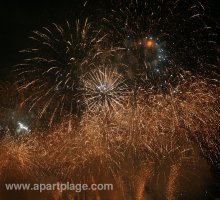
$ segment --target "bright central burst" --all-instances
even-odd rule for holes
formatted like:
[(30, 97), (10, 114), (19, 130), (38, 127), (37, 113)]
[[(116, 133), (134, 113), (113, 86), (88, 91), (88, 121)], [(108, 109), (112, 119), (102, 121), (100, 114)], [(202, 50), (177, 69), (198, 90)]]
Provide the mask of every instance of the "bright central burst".
[(127, 87), (125, 83), (125, 79), (119, 73), (118, 74), (116, 69), (106, 68), (102, 67), (100, 68), (92, 71), (87, 74), (82, 80), (82, 90), (84, 90), (84, 97), (86, 106), (91, 110), (96, 110), (105, 109), (109, 110), (117, 108), (115, 107), (117, 106), (121, 106), (127, 92)]

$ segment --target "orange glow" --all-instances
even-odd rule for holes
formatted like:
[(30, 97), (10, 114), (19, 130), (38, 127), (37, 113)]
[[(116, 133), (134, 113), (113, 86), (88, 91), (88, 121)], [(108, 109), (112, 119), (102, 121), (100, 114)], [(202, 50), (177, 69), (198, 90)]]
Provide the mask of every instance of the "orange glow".
[(154, 41), (152, 40), (147, 40), (146, 43), (146, 47), (148, 48), (152, 48), (154, 45)]

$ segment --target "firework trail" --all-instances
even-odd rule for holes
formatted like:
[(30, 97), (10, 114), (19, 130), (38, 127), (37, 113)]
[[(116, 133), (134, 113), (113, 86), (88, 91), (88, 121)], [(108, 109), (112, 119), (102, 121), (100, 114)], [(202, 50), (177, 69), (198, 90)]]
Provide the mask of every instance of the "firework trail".
[[(6, 190), (6, 184), (15, 183), (28, 183), (32, 184), (39, 183), (46, 183), (48, 179), (48, 174), (43, 173), (46, 171), (46, 166), (43, 166), (44, 163), (42, 158), (46, 158), (43, 156), (45, 153), (45, 149), (38, 137), (37, 138), (34, 134), (30, 135), (11, 136), (8, 134), (1, 138), (0, 145), (0, 160), (0, 198), (5, 200), (12, 199), (22, 199), (26, 200), (33, 199), (42, 199), (49, 198), (53, 199), (57, 198), (56, 191), (41, 193), (35, 191), (11, 190)], [(55, 180), (50, 178), (48, 182), (50, 183)]]
[[(201, 79), (195, 78), (191, 78), (174, 90), (170, 89), (170, 94), (150, 94), (143, 90), (138, 92), (137, 101), (137, 106), (133, 107), (133, 99), (125, 101), (123, 106), (113, 112), (92, 112), (89, 110), (84, 113), (80, 121), (76, 117), (72, 116), (63, 119), (63, 122), (58, 124), (49, 134), (42, 137), (39, 136), (37, 146), (35, 143), (34, 135), (30, 135), (29, 139), (30, 145), (26, 145), (25, 137), (21, 137), (21, 143), (16, 140), (3, 140), (1, 147), (8, 146), (9, 150), (2, 150), (2, 156), (6, 158), (5, 152), (10, 152), (19, 144), (15, 151), (9, 154), (15, 156), (19, 152), (19, 158), (25, 165), (12, 164), (7, 170), (12, 171), (15, 167), (20, 170), (16, 171), (16, 175), (27, 176), (24, 174), (33, 173), (40, 173), (42, 179), (50, 178), (64, 182), (72, 180), (87, 183), (93, 183), (102, 180), (110, 181), (115, 184), (117, 188), (117, 192), (124, 196), (122, 198), (127, 199), (131, 198), (141, 199), (146, 193), (145, 188), (147, 188), (147, 194), (153, 198), (171, 199), (177, 197), (177, 191), (185, 191), (185, 186), (182, 182), (182, 177), (187, 180), (194, 179), (197, 167), (201, 165), (196, 158), (200, 155), (195, 151), (206, 152), (204, 146), (201, 150), (200, 140), (193, 140), (199, 132), (199, 138), (205, 138), (209, 145), (212, 141), (206, 139), (214, 137), (219, 125), (219, 106), (217, 103), (219, 98), (215, 86), (210, 90), (210, 85)], [(218, 152), (213, 149), (212, 155)], [(199, 123), (203, 124), (199, 126), (194, 126)], [(102, 199), (102, 194), (95, 194), (101, 197)], [(31, 168), (37, 164), (37, 168)], [(2, 162), (8, 159), (2, 159)], [(200, 191), (200, 185), (197, 190)]]
[(7, 135), (0, 141), (1, 145), (0, 144), (1, 151), (0, 155), (1, 157), (0, 168), (1, 184), (3, 184), (8, 181), (13, 181), (30, 180), (28, 181), (35, 179), (39, 172), (37, 169), (38, 169), (38, 162), (36, 154), (38, 149), (38, 145), (37, 141), (33, 136), (29, 138), (25, 136), (17, 137), (17, 138)]
[(58, 116), (66, 113), (68, 114), (77, 110), (77, 105), (80, 100), (79, 95), (79, 86), (80, 76), (101, 62), (104, 55), (104, 49), (101, 44), (105, 37), (101, 30), (94, 30), (93, 25), (87, 19), (82, 23), (78, 20), (75, 25), (68, 22), (63, 26), (55, 24), (50, 28), (43, 27), (41, 32), (37, 31), (33, 31), (33, 36), (29, 37), (33, 40), (33, 47), (22, 51), (25, 55), (24, 63), (16, 66), (16, 72), (18, 79), (16, 83), (18, 87), (18, 91), (23, 93), (26, 97), (24, 101), (20, 104), (28, 107), (29, 111), (37, 108), (37, 111), (40, 118), (47, 113), (49, 120), (49, 125), (51, 125)]
[[(167, 181), (171, 181), (172, 175), (178, 182), (181, 175), (182, 169), (190, 171), (196, 161), (195, 158), (199, 155), (194, 153), (194, 144), (190, 139), (198, 130), (201, 134), (202, 138), (206, 133), (207, 125), (211, 122), (207, 121), (205, 130), (202, 126), (194, 130), (195, 126), (194, 124), (206, 119), (200, 116), (201, 112), (207, 116), (207, 120), (212, 119), (214, 124), (208, 128), (213, 135), (213, 125), (218, 126), (218, 115), (212, 112), (215, 107), (217, 113), (218, 105), (216, 103), (217, 94), (209, 92), (207, 84), (200, 80), (193, 80), (190, 89), (188, 85), (179, 86), (178, 91), (167, 95), (152, 95), (148, 98), (144, 98), (146, 94), (139, 95), (137, 107), (134, 109), (131, 103), (123, 108), (109, 114), (100, 112), (93, 115), (84, 116), (81, 125), (85, 130), (89, 136), (88, 138), (81, 140), (90, 143), (95, 140), (94, 150), (98, 148), (98, 151), (91, 151), (93, 156), (98, 155), (102, 152), (100, 148), (100, 143), (105, 146), (121, 146), (124, 157), (130, 159), (117, 162), (120, 167), (116, 171), (120, 178), (116, 181), (126, 193), (139, 196), (142, 192), (146, 180), (151, 179), (155, 176), (154, 185), (154, 190), (159, 191), (165, 195)], [(180, 171), (175, 175), (175, 170), (170, 172), (170, 167), (180, 166), (182, 167)], [(137, 175), (139, 171), (142, 175), (146, 165), (146, 177)], [(184, 121), (193, 125), (187, 126), (181, 122)], [(194, 101), (191, 100), (191, 95), (197, 96), (197, 98), (193, 97)], [(183, 114), (190, 113), (191, 118)], [(89, 171), (89, 175), (97, 172)], [(137, 163), (140, 161), (140, 169)], [(212, 106), (210, 106), (211, 100), (212, 99)], [(179, 109), (184, 112), (178, 112)], [(101, 138), (105, 138), (104, 142)], [(110, 149), (111, 155), (113, 151)], [(104, 160), (100, 163), (104, 164)], [(158, 180), (163, 181), (163, 184)], [(209, 105), (206, 105), (207, 101)]]
[(110, 43), (114, 46), (120, 47), (120, 49), (125, 49), (117, 52), (119, 61), (127, 65), (127, 74), (131, 79), (139, 84), (146, 85), (151, 85), (157, 90), (164, 91), (169, 84), (178, 85), (178, 81), (181, 76), (183, 70), (189, 70), (198, 74), (202, 74), (212, 78), (218, 72), (216, 52), (217, 46), (216, 41), (218, 36), (214, 26), (209, 25), (211, 20), (206, 13), (205, 6), (196, 1), (188, 2), (181, 0), (174, 1), (152, 0), (141, 1), (133, 0), (122, 0), (113, 3), (113, 9), (109, 16), (104, 19), (104, 27), (111, 36)]
[[(153, 163), (153, 167), (149, 168), (154, 172), (145, 179), (154, 177), (154, 182), (150, 184), (154, 186), (155, 193), (166, 195), (166, 190), (170, 191), (169, 195), (172, 200), (172, 195), (176, 195), (175, 191), (180, 188), (172, 188), (172, 181), (178, 182), (183, 172), (189, 171), (196, 166), (197, 162), (195, 158), (201, 155), (208, 157), (207, 161), (214, 165), (219, 164), (218, 156), (219, 154), (218, 146), (219, 142), (218, 136), (219, 124), (219, 97), (218, 92), (219, 88), (214, 85), (209, 84), (201, 79), (189, 76), (187, 81), (186, 78), (183, 83), (176, 88), (170, 88), (170, 94), (148, 94), (143, 90), (138, 92), (137, 101), (137, 105), (134, 109), (132, 105), (132, 98), (129, 104), (125, 103), (124, 108), (118, 110), (110, 115), (100, 114), (97, 116), (101, 121), (97, 123), (103, 128), (103, 132), (111, 141), (115, 140), (116, 144), (120, 144), (126, 152), (125, 153), (126, 158), (132, 155), (129, 161), (137, 157), (142, 156), (143, 162), (148, 164)], [(118, 181), (123, 183), (127, 191), (131, 191), (131, 182), (135, 180), (131, 178), (131, 180)], [(134, 177), (133, 173), (139, 170), (135, 170), (128, 173), (125, 177)], [(170, 168), (177, 168), (181, 166), (180, 171), (174, 169), (170, 173)], [(185, 177), (190, 176), (192, 181), (194, 176), (188, 173)], [(123, 167), (123, 161), (121, 167), (122, 170), (129, 169), (128, 167)], [(108, 122), (108, 127), (104, 126), (103, 121)], [(194, 149), (199, 149), (200, 153), (196, 153)], [(127, 152), (135, 152), (134, 154)], [(142, 164), (142, 169), (145, 167)], [(121, 171), (120, 175), (124, 174)], [(167, 185), (167, 180), (170, 183)], [(127, 149), (134, 149), (130, 151)], [(144, 180), (141, 185), (143, 186)]]
[(72, 179), (86, 182), (91, 181), (94, 176), (98, 177), (98, 174), (103, 173), (111, 174), (119, 167), (119, 163), (123, 156), (123, 153), (120, 146), (117, 146), (110, 143), (107, 144), (106, 140), (97, 121), (92, 121), (96, 118), (90, 119), (91, 115), (86, 116), (88, 117), (84, 117), (82, 126), (70, 129), (64, 125), (66, 122), (61, 126), (52, 131), (44, 140), (43, 145), (44, 143), (46, 155), (45, 153), (46, 162), (43, 166), (48, 166), (47, 168), (48, 173), (62, 180), (72, 180)]

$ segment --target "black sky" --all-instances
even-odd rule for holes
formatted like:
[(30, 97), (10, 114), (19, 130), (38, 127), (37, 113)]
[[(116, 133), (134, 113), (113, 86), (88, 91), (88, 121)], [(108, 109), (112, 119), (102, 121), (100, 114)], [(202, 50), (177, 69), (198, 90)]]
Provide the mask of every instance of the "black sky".
[[(1, 3), (0, 10), (0, 53), (1, 57), (0, 62), (0, 79), (6, 79), (8, 73), (11, 66), (16, 64), (19, 60), (19, 55), (18, 51), (26, 47), (25, 43), (27, 42), (27, 39), (31, 32), (31, 31), (36, 30), (43, 26), (46, 26), (54, 22), (58, 23), (70, 18), (73, 19), (79, 17), (82, 11), (84, 0), (80, 0), (62, 1), (50, 3), (51, 2), (44, 0), (46, 1), (30, 1), (27, 3), (19, 1), (13, 2), (9, 1)], [(103, 0), (99, 2), (95, 0), (90, 0), (90, 7), (85, 11), (88, 15), (92, 14), (99, 3), (100, 7), (109, 5)], [(216, 14), (220, 8), (220, 4), (219, 0), (208, 0), (215, 10)], [(220, 14), (215, 17), (219, 19)]]
[[(11, 66), (15, 65), (20, 60), (18, 51), (26, 47), (27, 47), (28, 36), (30, 36), (31, 31), (36, 30), (43, 26), (47, 26), (54, 22), (59, 24), (59, 22), (63, 22), (64, 20), (75, 19), (79, 17), (83, 14), (82, 10), (84, 4), (84, 0), (79, 0), (63, 1), (55, 2), (51, 3), (45, 0), (46, 1), (30, 1), (26, 3), (24, 2), (5, 2), (1, 4), (0, 9), (0, 53), (1, 57), (0, 62), (0, 79), (7, 79), (7, 75)], [(89, 5), (88, 10), (84, 10), (88, 15), (92, 14), (93, 10), (92, 6), (97, 4), (98, 1), (90, 0), (91, 1)]]

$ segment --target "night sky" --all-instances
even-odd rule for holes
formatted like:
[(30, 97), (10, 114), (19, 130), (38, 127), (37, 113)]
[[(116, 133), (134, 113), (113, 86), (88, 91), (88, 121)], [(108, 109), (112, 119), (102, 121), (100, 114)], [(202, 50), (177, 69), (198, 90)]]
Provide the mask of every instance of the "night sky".
[(60, 1), (59, 3), (55, 2), (51, 3), (47, 1), (43, 2), (37, 1), (26, 3), (18, 1), (14, 2), (7, 2), (1, 3), (0, 10), (0, 25), (1, 23), (0, 32), (0, 46), (1, 44), (0, 52), (1, 56), (0, 63), (0, 79), (6, 80), (9, 70), (10, 72), (11, 67), (21, 61), (18, 51), (23, 49), (27, 47), (28, 42), (28, 38), (31, 34), (32, 31), (40, 29), (43, 26), (48, 26), (52, 23), (56, 23), (58, 24), (63, 22), (66, 20), (74, 20), (82, 16), (85, 16), (86, 12), (88, 16), (92, 16), (96, 12), (93, 6), (93, 4), (95, 8), (99, 7), (100, 8), (106, 7), (109, 3), (99, 2), (94, 0), (92, 1), (90, 0), (89, 6), (83, 10), (84, 1), (78, 0), (72, 0), (70, 1)]
[[(0, 53), (1, 57), (0, 62), (0, 78), (5, 80), (9, 71), (10, 67), (20, 62), (18, 51), (28, 46), (28, 37), (33, 30), (37, 30), (43, 26), (47, 26), (54, 22), (61, 23), (65, 20), (75, 19), (86, 14), (91, 15), (95, 13), (97, 8), (107, 8), (109, 0), (99, 2), (94, 0), (90, 0), (87, 10), (82, 11), (84, 0), (72, 0), (70, 1), (61, 1), (58, 3), (55, 1), (51, 3), (47, 1), (29, 1), (29, 3), (20, 2), (16, 1), (12, 3), (11, 1), (4, 1), (4, 3), (1, 3), (0, 10), (0, 18), (1, 22), (0, 33), (0, 46), (1, 44)], [(213, 11), (211, 14), (218, 20), (220, 19), (220, 15), (218, 12), (220, 8), (220, 4), (219, 0), (208, 0), (209, 4), (213, 7)]]

